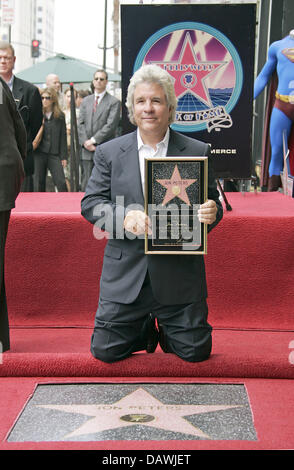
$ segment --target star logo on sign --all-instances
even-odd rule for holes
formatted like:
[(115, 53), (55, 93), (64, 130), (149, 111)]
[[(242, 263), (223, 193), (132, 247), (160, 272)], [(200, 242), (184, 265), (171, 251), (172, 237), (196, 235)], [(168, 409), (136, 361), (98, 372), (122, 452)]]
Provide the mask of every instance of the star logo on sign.
[(150, 427), (168, 431), (177, 432), (205, 439), (211, 439), (208, 435), (192, 424), (185, 418), (188, 416), (235, 408), (241, 405), (196, 405), (166, 404), (155, 398), (148, 392), (141, 387), (112, 404), (82, 405), (36, 405), (42, 408), (56, 410), (68, 413), (80, 414), (88, 416), (89, 420), (71, 433), (63, 437), (67, 439), (83, 435), (92, 434), (114, 429), (137, 425)]
[(226, 64), (226, 62), (217, 61), (199, 61), (194, 50), (192, 40), (190, 34), (187, 33), (180, 53), (177, 61), (159, 62), (151, 62), (165, 69), (175, 80), (174, 87), (177, 98), (180, 98), (188, 91), (207, 106), (212, 107), (212, 105), (208, 89), (206, 85), (206, 80), (211, 74), (215, 73), (218, 69)]
[(162, 205), (166, 205), (168, 202), (176, 197), (180, 198), (183, 201), (188, 205), (191, 205), (186, 191), (187, 188), (197, 181), (197, 179), (182, 179), (177, 165), (176, 165), (173, 172), (171, 179), (157, 179), (156, 181), (160, 184), (167, 189)]

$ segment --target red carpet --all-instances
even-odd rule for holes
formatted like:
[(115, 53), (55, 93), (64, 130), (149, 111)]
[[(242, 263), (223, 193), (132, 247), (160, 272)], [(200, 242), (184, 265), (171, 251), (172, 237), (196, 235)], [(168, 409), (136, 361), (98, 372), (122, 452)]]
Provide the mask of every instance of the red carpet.
[(90, 340), (99, 293), (99, 284), (105, 240), (94, 238), (92, 225), (86, 222), (80, 215), (81, 193), (36, 193), (30, 194), (22, 193), (13, 212), (8, 236), (6, 280), (11, 330), (11, 351), (5, 355), (0, 371), (0, 376), (155, 376), (261, 377), (293, 378), (294, 366), (289, 362), (290, 344), (294, 337), (294, 316), (293, 312), (294, 280), (294, 200), (279, 193), (229, 193), (228, 197), (233, 208), (232, 212), (225, 211), (223, 221), (209, 236), (206, 260), (210, 311), (209, 320), (214, 329), (213, 354), (209, 361), (199, 364), (187, 364), (175, 357), (159, 352), (160, 362), (153, 355), (149, 356), (139, 354), (117, 365), (105, 365), (93, 359), (89, 352)]
[[(210, 311), (209, 320), (213, 327), (213, 349), (211, 358), (203, 363), (189, 364), (172, 355), (162, 353), (159, 347), (154, 355), (140, 353), (120, 363), (109, 365), (93, 359), (89, 351), (90, 340), (99, 293), (99, 278), (101, 271), (105, 241), (93, 238), (93, 227), (80, 216), (81, 193), (60, 194), (56, 193), (32, 194), (22, 193), (12, 214), (8, 237), (6, 256), (6, 282), (11, 331), (11, 350), (3, 354), (0, 368), (0, 449), (149, 449), (288, 449), (294, 446), (294, 409), (292, 395), (294, 372), (294, 316), (293, 312), (294, 280), (294, 200), (279, 193), (231, 193), (227, 195), (233, 211), (225, 212), (223, 222), (209, 235), (206, 261)], [(125, 442), (65, 443), (7, 443), (5, 437), (38, 383), (62, 381), (69, 382), (112, 381), (162, 381), (244, 383), (248, 391), (258, 438), (258, 442), (220, 441)]]

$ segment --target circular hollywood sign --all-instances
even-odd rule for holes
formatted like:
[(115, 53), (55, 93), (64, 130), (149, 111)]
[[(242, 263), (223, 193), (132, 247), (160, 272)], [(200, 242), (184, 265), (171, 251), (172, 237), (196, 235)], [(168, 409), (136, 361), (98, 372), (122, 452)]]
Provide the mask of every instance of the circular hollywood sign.
[(176, 120), (172, 128), (179, 131), (188, 132), (200, 131), (206, 129), (210, 132), (213, 128), (218, 130), (222, 127), (232, 127), (232, 121), (230, 113), (237, 103), (243, 86), (243, 72), (240, 58), (234, 46), (226, 36), (217, 30), (205, 24), (193, 22), (183, 22), (170, 25), (153, 34), (143, 45), (135, 61), (134, 72), (144, 64), (155, 64), (163, 68), (172, 76), (178, 103), (176, 114)]

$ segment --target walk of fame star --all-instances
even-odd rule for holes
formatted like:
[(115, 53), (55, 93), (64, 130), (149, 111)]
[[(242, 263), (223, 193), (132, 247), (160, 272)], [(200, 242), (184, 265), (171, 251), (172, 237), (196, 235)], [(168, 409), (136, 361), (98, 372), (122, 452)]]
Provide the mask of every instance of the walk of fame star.
[(69, 439), (77, 436), (91, 434), (124, 427), (137, 425), (146, 426), (169, 431), (178, 432), (204, 439), (210, 439), (210, 436), (203, 432), (188, 421), (185, 417), (194, 415), (241, 407), (243, 405), (196, 405), (166, 404), (155, 398), (148, 392), (142, 388), (138, 388), (113, 404), (79, 405), (35, 405), (42, 408), (61, 411), (67, 413), (81, 414), (91, 417), (88, 421), (63, 438)]
[(176, 165), (173, 172), (171, 179), (157, 179), (156, 181), (160, 184), (167, 189), (162, 205), (166, 205), (168, 202), (176, 197), (180, 198), (183, 201), (188, 205), (191, 205), (186, 190), (188, 187), (197, 181), (197, 179), (182, 179), (177, 165)]
[(218, 69), (226, 64), (226, 62), (216, 61), (199, 61), (195, 53), (191, 37), (189, 33), (187, 33), (178, 60), (165, 62), (151, 62), (165, 69), (175, 80), (174, 86), (176, 95), (178, 99), (188, 91), (209, 107), (213, 107), (210, 97), (208, 89), (205, 82), (209, 75), (215, 73)]

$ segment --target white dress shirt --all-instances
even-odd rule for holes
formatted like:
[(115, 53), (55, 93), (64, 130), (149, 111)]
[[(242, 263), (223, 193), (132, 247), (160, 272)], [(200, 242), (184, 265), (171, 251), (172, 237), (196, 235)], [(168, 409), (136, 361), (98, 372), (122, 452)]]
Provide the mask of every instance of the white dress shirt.
[(14, 76), (13, 73), (9, 81), (7, 82), (6, 82), (8, 86), (8, 88), (9, 86), (11, 93), (13, 89), (14, 77)]
[(156, 145), (156, 150), (150, 146), (143, 143), (140, 135), (139, 128), (137, 128), (137, 140), (138, 144), (139, 162), (143, 192), (144, 194), (145, 174), (145, 158), (147, 157), (162, 158), (166, 157), (168, 147), (170, 130), (168, 128), (166, 133), (164, 139)]

